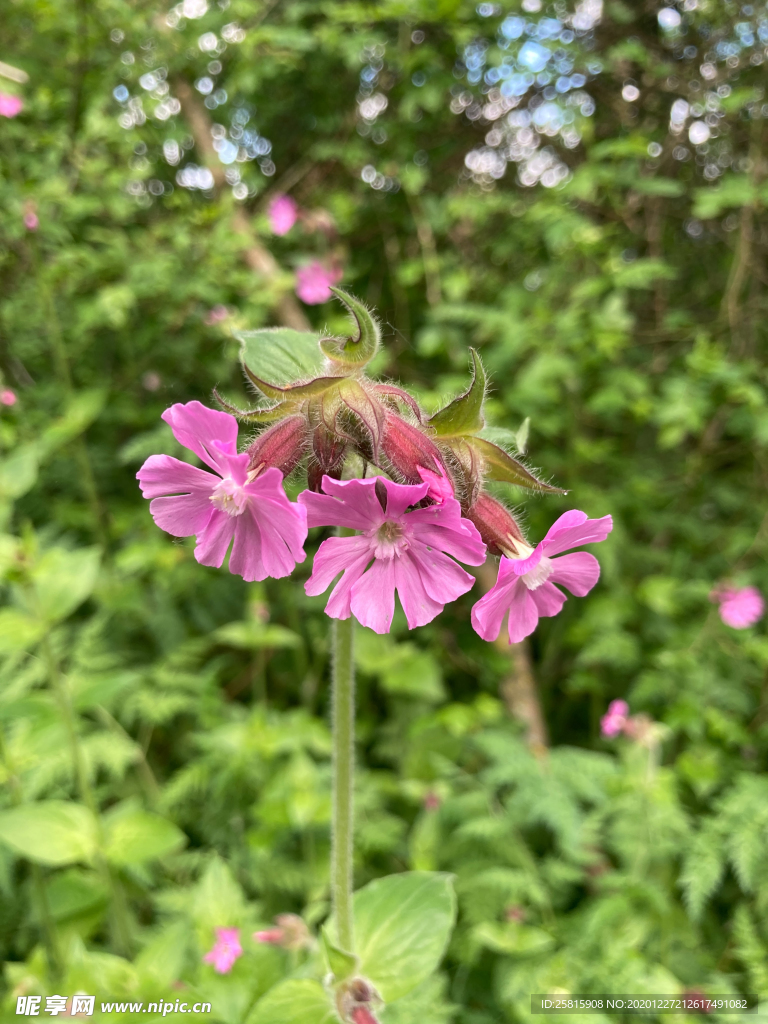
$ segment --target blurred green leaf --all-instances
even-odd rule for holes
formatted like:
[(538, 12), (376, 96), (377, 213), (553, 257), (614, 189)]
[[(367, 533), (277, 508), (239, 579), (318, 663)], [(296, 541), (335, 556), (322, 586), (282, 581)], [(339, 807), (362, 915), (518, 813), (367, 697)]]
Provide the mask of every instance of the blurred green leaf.
[(97, 849), (97, 825), (90, 811), (85, 807), (76, 803), (57, 800), (49, 800), (27, 805), (0, 812), (0, 840), (20, 855), (40, 864), (56, 866), (91, 860)]
[(262, 997), (248, 1016), (246, 1024), (333, 1024), (337, 1020), (337, 1016), (331, 1005), (330, 1000), (319, 983), (308, 979), (292, 979), (280, 983)]
[(186, 837), (173, 823), (157, 815), (144, 811), (129, 801), (125, 804), (111, 809), (104, 817), (105, 840), (104, 853), (111, 863), (119, 865), (139, 864), (149, 860), (156, 859), (176, 851), (186, 843)]

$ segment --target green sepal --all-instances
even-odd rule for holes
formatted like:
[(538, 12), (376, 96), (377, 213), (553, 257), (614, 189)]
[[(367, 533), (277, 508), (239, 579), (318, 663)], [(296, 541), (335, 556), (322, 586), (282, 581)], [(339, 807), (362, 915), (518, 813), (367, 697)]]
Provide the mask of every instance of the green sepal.
[(251, 382), (268, 398), (289, 402), (297, 401), (315, 395), (320, 394), (347, 378), (339, 376), (331, 376), (317, 377), (309, 381), (281, 386), (268, 382), (260, 378), (252, 371), (248, 365), (244, 364), (245, 372)]
[(380, 342), (381, 333), (379, 324), (365, 305), (359, 300), (340, 289), (332, 287), (331, 291), (348, 309), (357, 327), (357, 336), (343, 337), (326, 336), (320, 339), (320, 348), (331, 362), (352, 370), (366, 365), (377, 352)]
[(513, 484), (527, 489), (560, 494), (566, 494), (565, 490), (550, 485), (540, 480), (521, 463), (501, 448), (489, 441), (479, 437), (467, 437), (464, 442), (476, 454), (480, 456), (483, 462), (485, 476), (491, 480)]
[(329, 970), (333, 975), (334, 984), (344, 981), (358, 974), (360, 970), (360, 963), (359, 958), (336, 945), (330, 937), (327, 929), (323, 927), (321, 931), (321, 940), (324, 956)]
[(475, 348), (470, 348), (473, 365), (473, 378), (466, 392), (456, 398), (445, 407), (433, 415), (428, 422), (439, 437), (451, 437), (477, 434), (484, 426), (483, 407), (487, 378), (480, 358)]
[(215, 387), (212, 393), (220, 406), (239, 420), (244, 422), (263, 423), (271, 423), (284, 417), (290, 410), (286, 407), (285, 403), (277, 402), (271, 405), (258, 407), (248, 410), (241, 409), (223, 397)]

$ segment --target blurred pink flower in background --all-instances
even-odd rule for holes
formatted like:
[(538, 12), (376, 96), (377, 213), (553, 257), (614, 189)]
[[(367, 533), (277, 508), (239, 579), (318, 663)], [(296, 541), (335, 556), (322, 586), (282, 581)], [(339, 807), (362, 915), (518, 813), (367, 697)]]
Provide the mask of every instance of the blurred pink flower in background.
[(39, 219), (33, 204), (26, 204), (23, 220), (24, 226), (31, 231), (36, 231), (39, 227)]
[(224, 304), (216, 304), (207, 314), (205, 318), (205, 323), (208, 325), (214, 325), (226, 319), (229, 315), (229, 310)]
[(709, 598), (719, 604), (719, 614), (722, 621), (727, 625), (736, 629), (743, 629), (754, 625), (763, 615), (765, 606), (763, 597), (755, 587), (749, 586), (739, 589), (725, 588), (713, 590)]
[(276, 927), (270, 929), (254, 932), (253, 938), (257, 943), (275, 945), (291, 950), (295, 950), (310, 947), (312, 943), (311, 935), (303, 919), (295, 914), (287, 913), (279, 915), (275, 918)]
[(329, 300), (332, 294), (330, 290), (331, 286), (336, 284), (342, 278), (342, 272), (340, 268), (329, 268), (317, 261), (311, 263), (298, 269), (297, 274), (296, 294), (304, 303), (313, 305), (323, 303)]
[(0, 393), (0, 404), (7, 406), (12, 406), (16, 404), (17, 400), (15, 392), (10, 389), (3, 389)]
[(21, 99), (14, 95), (7, 94), (0, 92), (0, 116), (12, 118), (18, 115), (23, 108), (23, 103)]
[(601, 734), (606, 737), (613, 738), (623, 731), (627, 725), (629, 708), (627, 702), (623, 700), (614, 700), (609, 705), (607, 712), (601, 719)]
[(213, 947), (203, 958), (203, 962), (212, 964), (216, 972), (221, 974), (228, 973), (237, 959), (242, 955), (242, 949), (239, 937), (239, 928), (216, 928), (217, 939)]
[(295, 224), (298, 217), (298, 207), (296, 203), (291, 197), (284, 195), (279, 195), (272, 200), (268, 208), (268, 216), (272, 232), (276, 235), (281, 236), (287, 234)]

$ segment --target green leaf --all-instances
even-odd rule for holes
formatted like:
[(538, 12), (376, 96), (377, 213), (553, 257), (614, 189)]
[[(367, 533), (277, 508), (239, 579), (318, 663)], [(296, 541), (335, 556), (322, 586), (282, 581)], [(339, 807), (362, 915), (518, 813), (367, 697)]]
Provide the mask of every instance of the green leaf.
[(103, 389), (92, 389), (73, 396), (69, 401), (62, 416), (58, 418), (44, 430), (38, 442), (41, 455), (46, 456), (80, 435), (96, 420), (104, 406), (107, 398), (107, 391)]
[(381, 332), (379, 323), (364, 303), (342, 290), (332, 286), (331, 291), (347, 308), (357, 329), (356, 335), (348, 337), (321, 337), (320, 347), (325, 355), (334, 363), (349, 369), (359, 368), (367, 364), (375, 355), (379, 348)]
[(11, 608), (0, 610), (0, 654), (6, 654), (18, 651), (31, 649), (41, 638), (45, 632), (45, 623), (27, 613)]
[(694, 193), (694, 202), (692, 212), (694, 216), (705, 220), (719, 217), (726, 209), (743, 207), (754, 202), (757, 195), (754, 185), (747, 175), (727, 174), (715, 185), (698, 189)]
[(36, 612), (50, 624), (63, 620), (88, 598), (94, 588), (99, 569), (100, 559), (100, 550), (92, 547), (69, 551), (63, 548), (52, 548), (45, 552), (32, 570), (31, 576), (36, 596)]
[(567, 493), (562, 489), (552, 486), (540, 480), (520, 463), (501, 448), (489, 441), (477, 437), (467, 438), (467, 443), (483, 460), (487, 477), (492, 480), (509, 483), (528, 489), (561, 494)]
[(88, 808), (72, 802), (51, 800), (21, 806), (0, 813), (0, 840), (20, 855), (40, 864), (58, 866), (91, 860), (97, 848), (97, 823)]
[(469, 348), (473, 364), (473, 378), (466, 392), (459, 396), (429, 419), (429, 424), (435, 431), (437, 435), (442, 437), (459, 436), (476, 433), (484, 427), (483, 408), (487, 378), (479, 356), (474, 348)]
[(312, 332), (302, 332), (287, 328), (273, 328), (250, 331), (233, 332), (241, 344), (240, 358), (247, 371), (259, 380), (279, 387), (317, 376), (322, 368), (323, 360), (318, 344), (319, 335)]
[(540, 928), (516, 923), (483, 922), (472, 931), (472, 938), (485, 947), (495, 952), (520, 957), (532, 956), (554, 948), (555, 941), (552, 935)]
[(439, 965), (453, 929), (456, 913), (456, 902), (451, 876), (443, 873), (409, 872), (375, 880), (356, 893), (354, 899), (355, 946), (361, 962), (361, 974), (372, 981), (386, 1003), (401, 998), (427, 978)]
[(323, 927), (321, 935), (321, 940), (324, 954), (329, 970), (333, 974), (335, 982), (343, 981), (359, 973), (359, 959), (355, 956), (335, 945), (329, 936), (327, 929)]
[(19, 445), (8, 457), (0, 460), (0, 501), (12, 501), (27, 493), (34, 485), (37, 479), (38, 471), (38, 448), (35, 444)]
[(212, 638), (215, 642), (237, 648), (249, 650), (268, 648), (294, 648), (300, 645), (301, 641), (299, 635), (287, 628), (276, 624), (265, 624), (255, 621), (242, 621), (229, 623), (219, 628), (212, 634)]
[(110, 862), (119, 865), (136, 864), (161, 857), (177, 850), (186, 843), (186, 836), (174, 824), (158, 815), (147, 812), (129, 802), (110, 811), (104, 818), (106, 836), (104, 853)]
[(278, 984), (259, 1000), (247, 1019), (246, 1024), (338, 1024), (338, 1018), (324, 990), (318, 982), (307, 979), (289, 979)]

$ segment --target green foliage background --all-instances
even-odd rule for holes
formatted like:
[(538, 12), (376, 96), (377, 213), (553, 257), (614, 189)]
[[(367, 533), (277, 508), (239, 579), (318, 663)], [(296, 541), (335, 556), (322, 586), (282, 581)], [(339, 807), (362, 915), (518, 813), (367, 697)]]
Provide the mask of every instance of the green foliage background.
[[(462, 0), (232, 1), (170, 26), (161, 6), (141, 0), (5, 0), (1, 58), (29, 73), (20, 117), (0, 120), (0, 369), (19, 402), (0, 411), (3, 606), (0, 612), (0, 933), (6, 1013), (15, 1017), (16, 995), (91, 992), (116, 999), (209, 998), (220, 1022), (259, 1021), (257, 1001), (279, 979), (306, 971), (302, 956), (254, 943), (249, 935), (282, 911), (300, 912), (314, 929), (327, 915), (329, 797), (328, 630), (322, 600), (303, 596), (308, 562), (289, 580), (256, 585), (195, 564), (191, 546), (158, 532), (138, 491), (134, 472), (149, 453), (178, 451), (158, 416), (172, 401), (210, 400), (212, 387), (247, 403), (232, 330), (272, 323), (296, 266), (315, 256), (344, 265), (343, 286), (380, 309), (388, 342), (376, 370), (406, 383), (430, 409), (466, 382), (468, 345), (477, 346), (494, 381), (488, 407), (493, 425), (514, 432), (530, 416), (529, 459), (570, 496), (525, 499), (525, 523), (535, 539), (568, 507), (615, 518), (596, 591), (540, 624), (529, 649), (551, 749), (531, 750), (500, 689), (514, 670), (508, 654), (471, 632), (469, 594), (425, 629), (360, 636), (357, 884), (409, 868), (455, 874), (460, 918), (440, 975), (385, 1011), (383, 1020), (485, 1024), (527, 1017), (530, 992), (768, 992), (767, 642), (763, 625), (739, 633), (721, 624), (707, 595), (723, 579), (768, 589), (766, 309), (765, 120), (761, 4), (687, 0), (681, 29), (662, 31), (650, 0), (605, 3), (600, 23), (572, 44), (595, 110), (577, 117), (582, 142), (570, 149), (546, 138), (570, 172), (557, 188), (521, 185), (513, 162), (499, 180), (464, 165), (493, 126), (465, 47), (498, 64), (497, 26), (521, 10), (514, 0), (475, 6)], [(204, 75), (211, 58), (197, 38), (236, 23), (245, 32), (218, 54), (223, 103), (205, 116), (226, 126), (243, 104), (272, 148), (269, 162), (235, 163), (250, 193), (180, 188), (161, 144), (188, 145), (182, 163), (207, 161), (185, 109), (161, 120), (138, 77), (162, 66), (173, 97)], [(600, 739), (599, 717), (618, 696), (664, 725), (658, 747)], [(709, 145), (670, 133), (670, 105), (679, 98), (715, 113)], [(200, 962), (218, 927), (240, 927), (245, 954), (224, 978)], [(311, 216), (282, 239), (269, 234), (266, 202), (287, 190)], [(370, 125), (356, 113), (364, 68), (389, 104)], [(125, 129), (114, 88), (144, 97), (145, 121)], [(314, 327), (339, 326), (339, 311), (332, 304), (304, 309)], [(278, 273), (260, 276), (247, 257), (256, 245), (273, 253)], [(564, 2), (521, 16), (535, 20), (574, 13)], [(22, 224), (32, 202), (41, 221), (35, 233)], [(211, 325), (208, 311), (222, 303), (230, 316)]]

